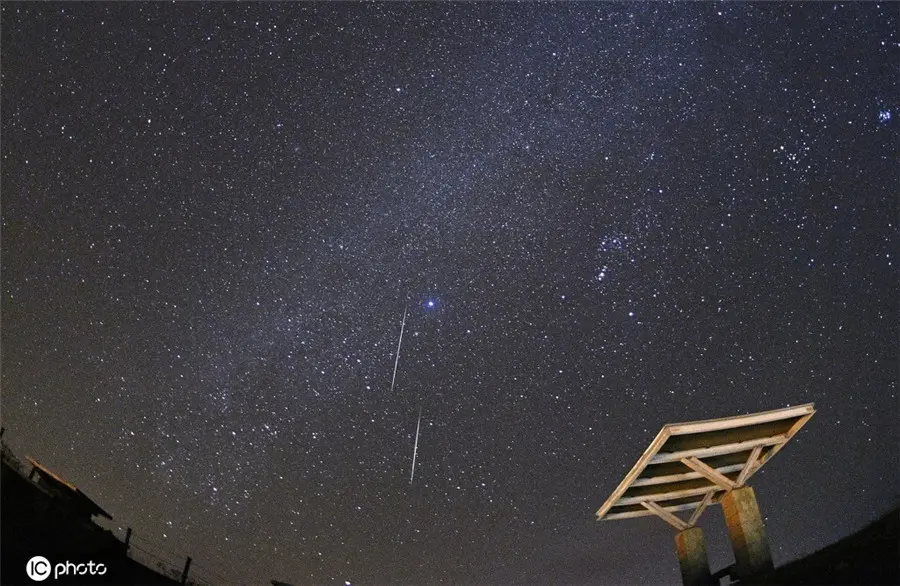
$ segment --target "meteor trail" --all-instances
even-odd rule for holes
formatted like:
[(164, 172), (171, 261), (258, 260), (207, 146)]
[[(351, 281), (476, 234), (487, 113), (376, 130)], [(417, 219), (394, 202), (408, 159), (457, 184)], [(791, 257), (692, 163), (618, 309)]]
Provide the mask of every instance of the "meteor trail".
[(421, 408), (420, 406), (418, 419), (414, 446), (414, 450), (411, 469), (410, 486), (413, 482), (417, 452), (417, 448), (419, 436), (421, 419)]
[(399, 360), (399, 355), (402, 342), (402, 338), (404, 329), (407, 312), (405, 307), (402, 321), (400, 334), (396, 354), (395, 363), (390, 391), (393, 392), (396, 378), (397, 371)]

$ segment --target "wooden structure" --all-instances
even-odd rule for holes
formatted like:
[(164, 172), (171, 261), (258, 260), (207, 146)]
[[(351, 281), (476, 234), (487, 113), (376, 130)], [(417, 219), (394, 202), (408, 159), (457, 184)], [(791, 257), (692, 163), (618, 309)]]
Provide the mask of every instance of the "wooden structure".
[(72, 483), (59, 476), (28, 456), (28, 461), (32, 466), (30, 477), (38, 476), (37, 485), (54, 497), (67, 503), (67, 509), (72, 513), (89, 521), (94, 514), (111, 520), (112, 516), (86, 495)]
[[(702, 584), (710, 581), (703, 537), (696, 523), (710, 505), (723, 504), (735, 554), (737, 575), (745, 582), (770, 570), (772, 565), (764, 530), (752, 489), (745, 486), (749, 479), (789, 441), (815, 413), (814, 404), (809, 404), (741, 416), (664, 425), (650, 445), (596, 514), (598, 520), (611, 520), (650, 516), (660, 517), (680, 532), (676, 544), (685, 584)], [(678, 515), (685, 511), (691, 511), (687, 519)]]

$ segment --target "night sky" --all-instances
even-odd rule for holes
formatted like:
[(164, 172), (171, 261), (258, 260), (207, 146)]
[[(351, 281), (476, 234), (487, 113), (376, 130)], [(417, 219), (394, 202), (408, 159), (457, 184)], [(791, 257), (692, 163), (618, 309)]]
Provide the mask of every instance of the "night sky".
[[(75, 483), (113, 515), (117, 524), (234, 582), (407, 584), (678, 582), (672, 529), (657, 518), (597, 523), (594, 514), (665, 422), (726, 416), (814, 401), (819, 413), (754, 480), (777, 564), (811, 552), (861, 527), (898, 503), (898, 390), (898, 4), (164, 4), (2, 3), (2, 417), (8, 443)], [(713, 571), (733, 560), (718, 506), (703, 515)], [(408, 310), (394, 391), (390, 388), (403, 310)], [(422, 416), (414, 482), (409, 479), (419, 408)]]

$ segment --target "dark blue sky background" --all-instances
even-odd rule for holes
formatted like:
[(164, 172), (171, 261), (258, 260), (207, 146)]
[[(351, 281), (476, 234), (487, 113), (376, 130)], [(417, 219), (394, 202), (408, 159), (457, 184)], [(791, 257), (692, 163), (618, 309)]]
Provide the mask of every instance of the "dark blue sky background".
[[(597, 524), (593, 515), (664, 423), (744, 413), (815, 401), (818, 415), (754, 480), (777, 564), (814, 550), (860, 527), (897, 503), (897, 379), (898, 6), (894, 4), (440, 4), (2, 3), (2, 406), (9, 443), (71, 480), (113, 514), (117, 523), (236, 582), (359, 583), (657, 583), (678, 581), (671, 529), (655, 518)], [(718, 508), (704, 519), (714, 571), (731, 560)], [(394, 392), (389, 388), (403, 308), (409, 311)], [(423, 415), (415, 482), (409, 476), (418, 409)]]

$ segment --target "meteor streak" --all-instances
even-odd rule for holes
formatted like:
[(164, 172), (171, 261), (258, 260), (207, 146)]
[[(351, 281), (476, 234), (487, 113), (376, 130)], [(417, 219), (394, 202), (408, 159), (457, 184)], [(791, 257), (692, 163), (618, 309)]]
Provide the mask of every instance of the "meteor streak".
[(402, 342), (402, 338), (404, 330), (407, 312), (405, 307), (402, 321), (400, 334), (396, 354), (395, 363), (390, 391), (393, 392), (396, 378), (397, 371), (399, 360), (399, 355)]
[(411, 469), (410, 486), (413, 482), (416, 460), (418, 442), (420, 430), (421, 416), (421, 412), (422, 410), (420, 406), (418, 419), (414, 446), (414, 450)]

